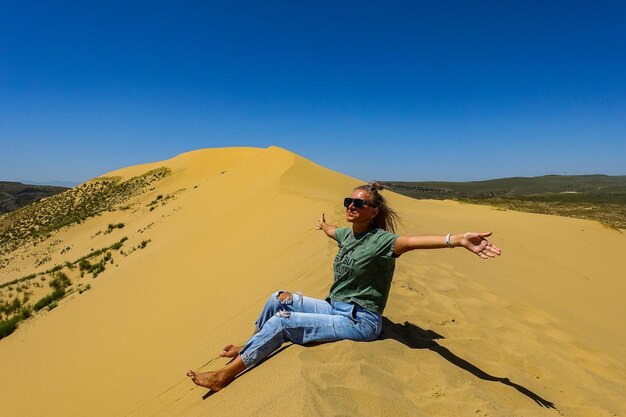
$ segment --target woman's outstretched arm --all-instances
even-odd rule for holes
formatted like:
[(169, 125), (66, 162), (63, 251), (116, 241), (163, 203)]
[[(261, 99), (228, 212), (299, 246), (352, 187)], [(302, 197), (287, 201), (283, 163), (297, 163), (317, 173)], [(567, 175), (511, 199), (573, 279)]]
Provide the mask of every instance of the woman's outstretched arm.
[(400, 236), (396, 241), (394, 249), (394, 254), (398, 256), (409, 251), (419, 249), (431, 249), (444, 248), (463, 247), (484, 259), (492, 258), (501, 254), (501, 249), (497, 247), (487, 240), (486, 237), (490, 236), (491, 232), (478, 233), (472, 232), (462, 234), (436, 235), (404, 236)]
[(325, 220), (325, 217), (323, 212), (320, 218), (315, 227), (318, 230), (323, 230), (327, 236), (335, 240), (336, 240), (335, 234), (336, 226), (327, 224)]

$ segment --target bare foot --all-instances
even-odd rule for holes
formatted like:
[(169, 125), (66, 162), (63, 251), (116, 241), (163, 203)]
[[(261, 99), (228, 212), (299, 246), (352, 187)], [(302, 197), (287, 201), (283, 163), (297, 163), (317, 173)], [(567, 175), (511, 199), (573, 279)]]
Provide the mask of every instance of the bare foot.
[(238, 355), (226, 365), (218, 371), (197, 373), (191, 370), (187, 371), (187, 376), (197, 385), (207, 388), (213, 391), (218, 391), (222, 389), (232, 382), (235, 378), (235, 377), (247, 368), (240, 355)]
[(218, 391), (227, 386), (231, 381), (232, 383), (232, 378), (225, 376), (223, 372), (217, 371), (211, 372), (196, 373), (190, 369), (186, 374), (196, 385), (211, 389), (213, 391)]
[(244, 346), (236, 346), (232, 344), (228, 344), (230, 345), (227, 345), (220, 351), (219, 356), (222, 357), (235, 358), (243, 347)]

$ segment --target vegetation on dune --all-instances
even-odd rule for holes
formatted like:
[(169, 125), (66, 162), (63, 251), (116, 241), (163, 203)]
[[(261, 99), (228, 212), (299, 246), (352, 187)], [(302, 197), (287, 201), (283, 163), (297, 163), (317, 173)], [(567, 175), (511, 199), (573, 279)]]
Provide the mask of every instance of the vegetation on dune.
[(106, 231), (105, 230), (105, 234), (111, 233), (113, 230), (117, 229), (121, 229), (125, 226), (124, 223), (119, 223), (117, 224), (109, 224)]
[[(55, 246), (62, 240), (46, 240), (59, 230), (67, 226), (78, 224), (91, 217), (106, 211), (127, 210), (137, 203), (129, 199), (153, 190), (152, 183), (172, 174), (168, 168), (158, 168), (126, 180), (116, 177), (100, 177), (56, 195), (36, 202), (12, 212), (0, 215), (0, 269), (6, 267), (15, 257), (16, 250), (21, 248), (28, 249), (28, 245), (36, 246), (45, 242), (46, 247), (33, 261), (34, 268), (43, 265), (50, 261), (55, 251)], [(62, 264), (56, 265), (43, 272), (33, 273), (0, 285), (0, 339), (9, 335), (17, 328), (20, 322), (30, 317), (35, 312), (54, 309), (60, 300), (75, 292), (82, 294), (92, 287), (81, 283), (81, 278), (90, 273), (94, 279), (105, 271), (108, 265), (114, 264), (113, 253), (121, 250), (128, 238), (124, 237), (111, 245), (95, 250), (73, 261), (66, 261)], [(107, 235), (125, 227), (124, 223), (111, 223), (92, 238), (101, 234)], [(183, 188), (172, 194), (160, 195), (148, 206), (152, 208), (164, 204)], [(147, 239), (133, 247), (131, 251), (145, 248), (151, 240)], [(64, 254), (72, 249), (71, 245), (62, 248), (60, 253)], [(50, 289), (48, 294), (42, 290), (47, 282)], [(39, 299), (35, 302), (31, 301), (33, 291)]]
[[(107, 247), (95, 250), (73, 262), (67, 262), (62, 265), (58, 265), (42, 273), (29, 275), (0, 285), (0, 289), (11, 291), (16, 290), (18, 293), (24, 291), (23, 298), (13, 297), (7, 303), (0, 297), (0, 340), (16, 330), (20, 322), (32, 316), (31, 310), (37, 312), (47, 307), (49, 311), (56, 307), (59, 301), (70, 293), (69, 289), (72, 285), (72, 279), (62, 270), (72, 271), (78, 266), (80, 277), (83, 277), (85, 273), (91, 273), (94, 279), (105, 270), (107, 262), (113, 264), (112, 250), (119, 250), (128, 238), (124, 236), (121, 240)], [(38, 282), (31, 282), (37, 277), (41, 277), (42, 282), (47, 281), (52, 292), (39, 300), (31, 306), (28, 304), (31, 292), (27, 290), (33, 287), (42, 287)], [(84, 285), (79, 284), (77, 288), (80, 295), (91, 288), (90, 284)], [(137, 246), (144, 248), (150, 240), (144, 240)], [(90, 259), (102, 257), (98, 260), (92, 263)]]
[(180, 189), (182, 190), (179, 190), (175, 193), (165, 195), (157, 195), (155, 199), (145, 205), (150, 208), (150, 211), (153, 211), (160, 203), (160, 205), (164, 205), (168, 202), (167, 201), (173, 198), (174, 198), (176, 193), (184, 190), (185, 189)]
[(143, 240), (136, 246), (131, 247), (127, 252), (121, 251), (120, 252), (122, 255), (127, 256), (139, 249), (144, 249), (151, 241), (151, 239), (146, 239), (148, 240)]
[(11, 316), (20, 311), (23, 305), (25, 300), (21, 300), (17, 297), (15, 297), (11, 302), (4, 304), (6, 303), (0, 303), (0, 313), (8, 317)]
[(53, 275), (54, 278), (49, 282), (49, 286), (55, 290), (59, 290), (64, 289), (70, 286), (71, 285), (71, 281), (67, 275), (63, 272), (58, 272)]
[(78, 288), (79, 294), (83, 294), (82, 293), (91, 289), (91, 285), (89, 284), (88, 284), (84, 286), (79, 285)]
[[(71, 270), (78, 266), (80, 270), (85, 270), (84, 266), (82, 269), (80, 264), (85, 262), (89, 263), (88, 259), (98, 256), (111, 250), (119, 250), (128, 239), (127, 237), (123, 237), (123, 238), (111, 245), (91, 252), (86, 255), (79, 258), (73, 262), (67, 262), (62, 265), (57, 265), (48, 270), (38, 274), (30, 274), (21, 278), (15, 279), (6, 283), (0, 284), (0, 289), (32, 280), (38, 276), (42, 276), (62, 270), (64, 268)], [(106, 261), (111, 261), (110, 252)]]
[(0, 320), (0, 340), (7, 336), (13, 333), (17, 328), (20, 322), (30, 317), (31, 315), (30, 309), (24, 307), (19, 314), (7, 320)]
[(59, 289), (53, 291), (49, 296), (44, 297), (34, 304), (33, 309), (36, 311), (38, 311), (47, 306), (48, 306), (54, 302), (61, 299), (66, 293), (65, 289)]
[[(36, 242), (45, 239), (53, 232), (65, 226), (81, 222), (88, 218), (105, 211), (113, 210), (122, 205), (131, 197), (145, 192), (152, 183), (163, 178), (172, 172), (167, 168), (158, 168), (124, 181), (117, 177), (100, 177), (51, 197), (31, 204), (13, 212), (0, 215), (0, 246), (5, 254), (28, 242)], [(109, 232), (116, 228), (122, 228), (124, 224), (111, 225)]]
[(106, 269), (106, 263), (110, 261), (112, 262), (112, 257), (111, 252), (106, 252), (105, 256), (96, 263), (92, 264), (86, 259), (81, 260), (79, 263), (79, 269), (82, 277), (85, 273), (92, 273), (94, 279), (102, 272)]

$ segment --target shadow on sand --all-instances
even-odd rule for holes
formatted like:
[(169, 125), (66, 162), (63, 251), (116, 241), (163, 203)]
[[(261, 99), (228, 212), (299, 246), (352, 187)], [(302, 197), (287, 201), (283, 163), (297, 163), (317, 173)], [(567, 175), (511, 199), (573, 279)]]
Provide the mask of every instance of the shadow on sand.
[[(513, 382), (506, 378), (492, 376), (466, 360), (459, 357), (446, 348), (437, 343), (435, 339), (444, 339), (444, 337), (431, 330), (425, 330), (408, 321), (403, 324), (393, 322), (386, 317), (383, 317), (383, 331), (378, 340), (393, 339), (413, 349), (427, 349), (435, 352), (451, 363), (464, 370), (483, 380), (502, 383), (515, 389), (522, 394), (528, 397), (541, 407), (556, 409), (555, 404), (541, 397), (527, 388)], [(247, 369), (236, 377), (235, 380), (256, 368), (260, 364), (272, 358), (291, 345), (289, 344), (280, 348), (254, 367)], [(202, 398), (207, 399), (216, 392), (209, 390)], [(307, 346), (313, 346), (323, 343), (312, 343)]]
[(425, 330), (409, 322), (403, 324), (395, 323), (383, 316), (383, 331), (379, 339), (394, 339), (413, 349), (427, 349), (437, 353), (442, 357), (451, 363), (481, 379), (488, 381), (498, 382), (511, 387), (533, 400), (542, 407), (556, 409), (555, 404), (541, 397), (535, 393), (524, 387), (511, 381), (507, 378), (496, 377), (489, 374), (464, 359), (457, 356), (445, 347), (437, 343), (434, 339), (443, 339), (444, 337), (431, 330)]

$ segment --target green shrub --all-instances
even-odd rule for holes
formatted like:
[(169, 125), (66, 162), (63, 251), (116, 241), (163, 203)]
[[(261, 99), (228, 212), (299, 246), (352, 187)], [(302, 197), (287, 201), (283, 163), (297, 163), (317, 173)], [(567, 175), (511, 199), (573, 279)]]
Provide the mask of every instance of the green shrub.
[(84, 259), (79, 262), (79, 269), (81, 272), (84, 271), (90, 272), (92, 268), (92, 266), (90, 262), (88, 260)]
[(63, 267), (63, 265), (57, 265), (52, 268), (44, 272), (45, 273), (53, 273), (58, 271), (62, 269)]
[(81, 286), (78, 288), (79, 294), (81, 294), (86, 291), (87, 291), (92, 288), (91, 287), (90, 284), (85, 285), (87, 286)]
[(96, 278), (99, 274), (105, 270), (105, 262), (111, 259), (110, 251), (103, 259), (96, 263), (92, 264), (85, 259), (79, 263), (79, 267), (82, 275), (85, 272), (89, 273), (93, 273), (93, 277)]
[(31, 311), (29, 307), (24, 307), (20, 313), (20, 316), (23, 321), (24, 320), (30, 318), (32, 315)]
[(11, 306), (12, 312), (15, 312), (19, 310), (21, 306), (22, 305), (20, 300), (16, 297), (13, 301), (10, 306)]
[(128, 239), (127, 237), (123, 237), (121, 240), (113, 244), (110, 248), (114, 250), (119, 250), (122, 246), (124, 242)]
[(22, 302), (16, 296), (11, 303), (0, 303), (0, 313), (7, 315), (5, 316), (9, 316), (19, 311), (22, 306)]
[(91, 271), (93, 274), (93, 278), (96, 278), (99, 274), (105, 270), (105, 261), (104, 259), (99, 262), (93, 265), (92, 271)]
[(1, 339), (9, 335), (15, 331), (21, 321), (28, 319), (32, 315), (29, 307), (24, 307), (20, 312), (20, 313), (16, 315), (12, 318), (4, 321), (0, 320), (0, 339)]
[(32, 279), (36, 277), (36, 274), (30, 274), (30, 275), (17, 279), (12, 280), (12, 281), (1, 284), (0, 283), (0, 288), (3, 288), (11, 286), (18, 283)]
[(54, 276), (53, 280), (49, 282), (50, 287), (56, 290), (68, 288), (71, 284), (71, 281), (67, 275), (65, 273), (61, 272), (57, 272)]
[(110, 233), (115, 229), (120, 229), (124, 227), (124, 223), (119, 223), (117, 224), (110, 224), (108, 225), (106, 233)]
[(51, 304), (55, 301), (60, 299), (65, 295), (65, 291), (64, 289), (60, 289), (54, 291), (49, 295), (39, 300), (33, 307), (34, 311), (38, 311), (47, 306)]
[(15, 317), (11, 319), (4, 321), (0, 321), (0, 339), (6, 337), (14, 332), (18, 326), (19, 320), (20, 322), (19, 317)]

